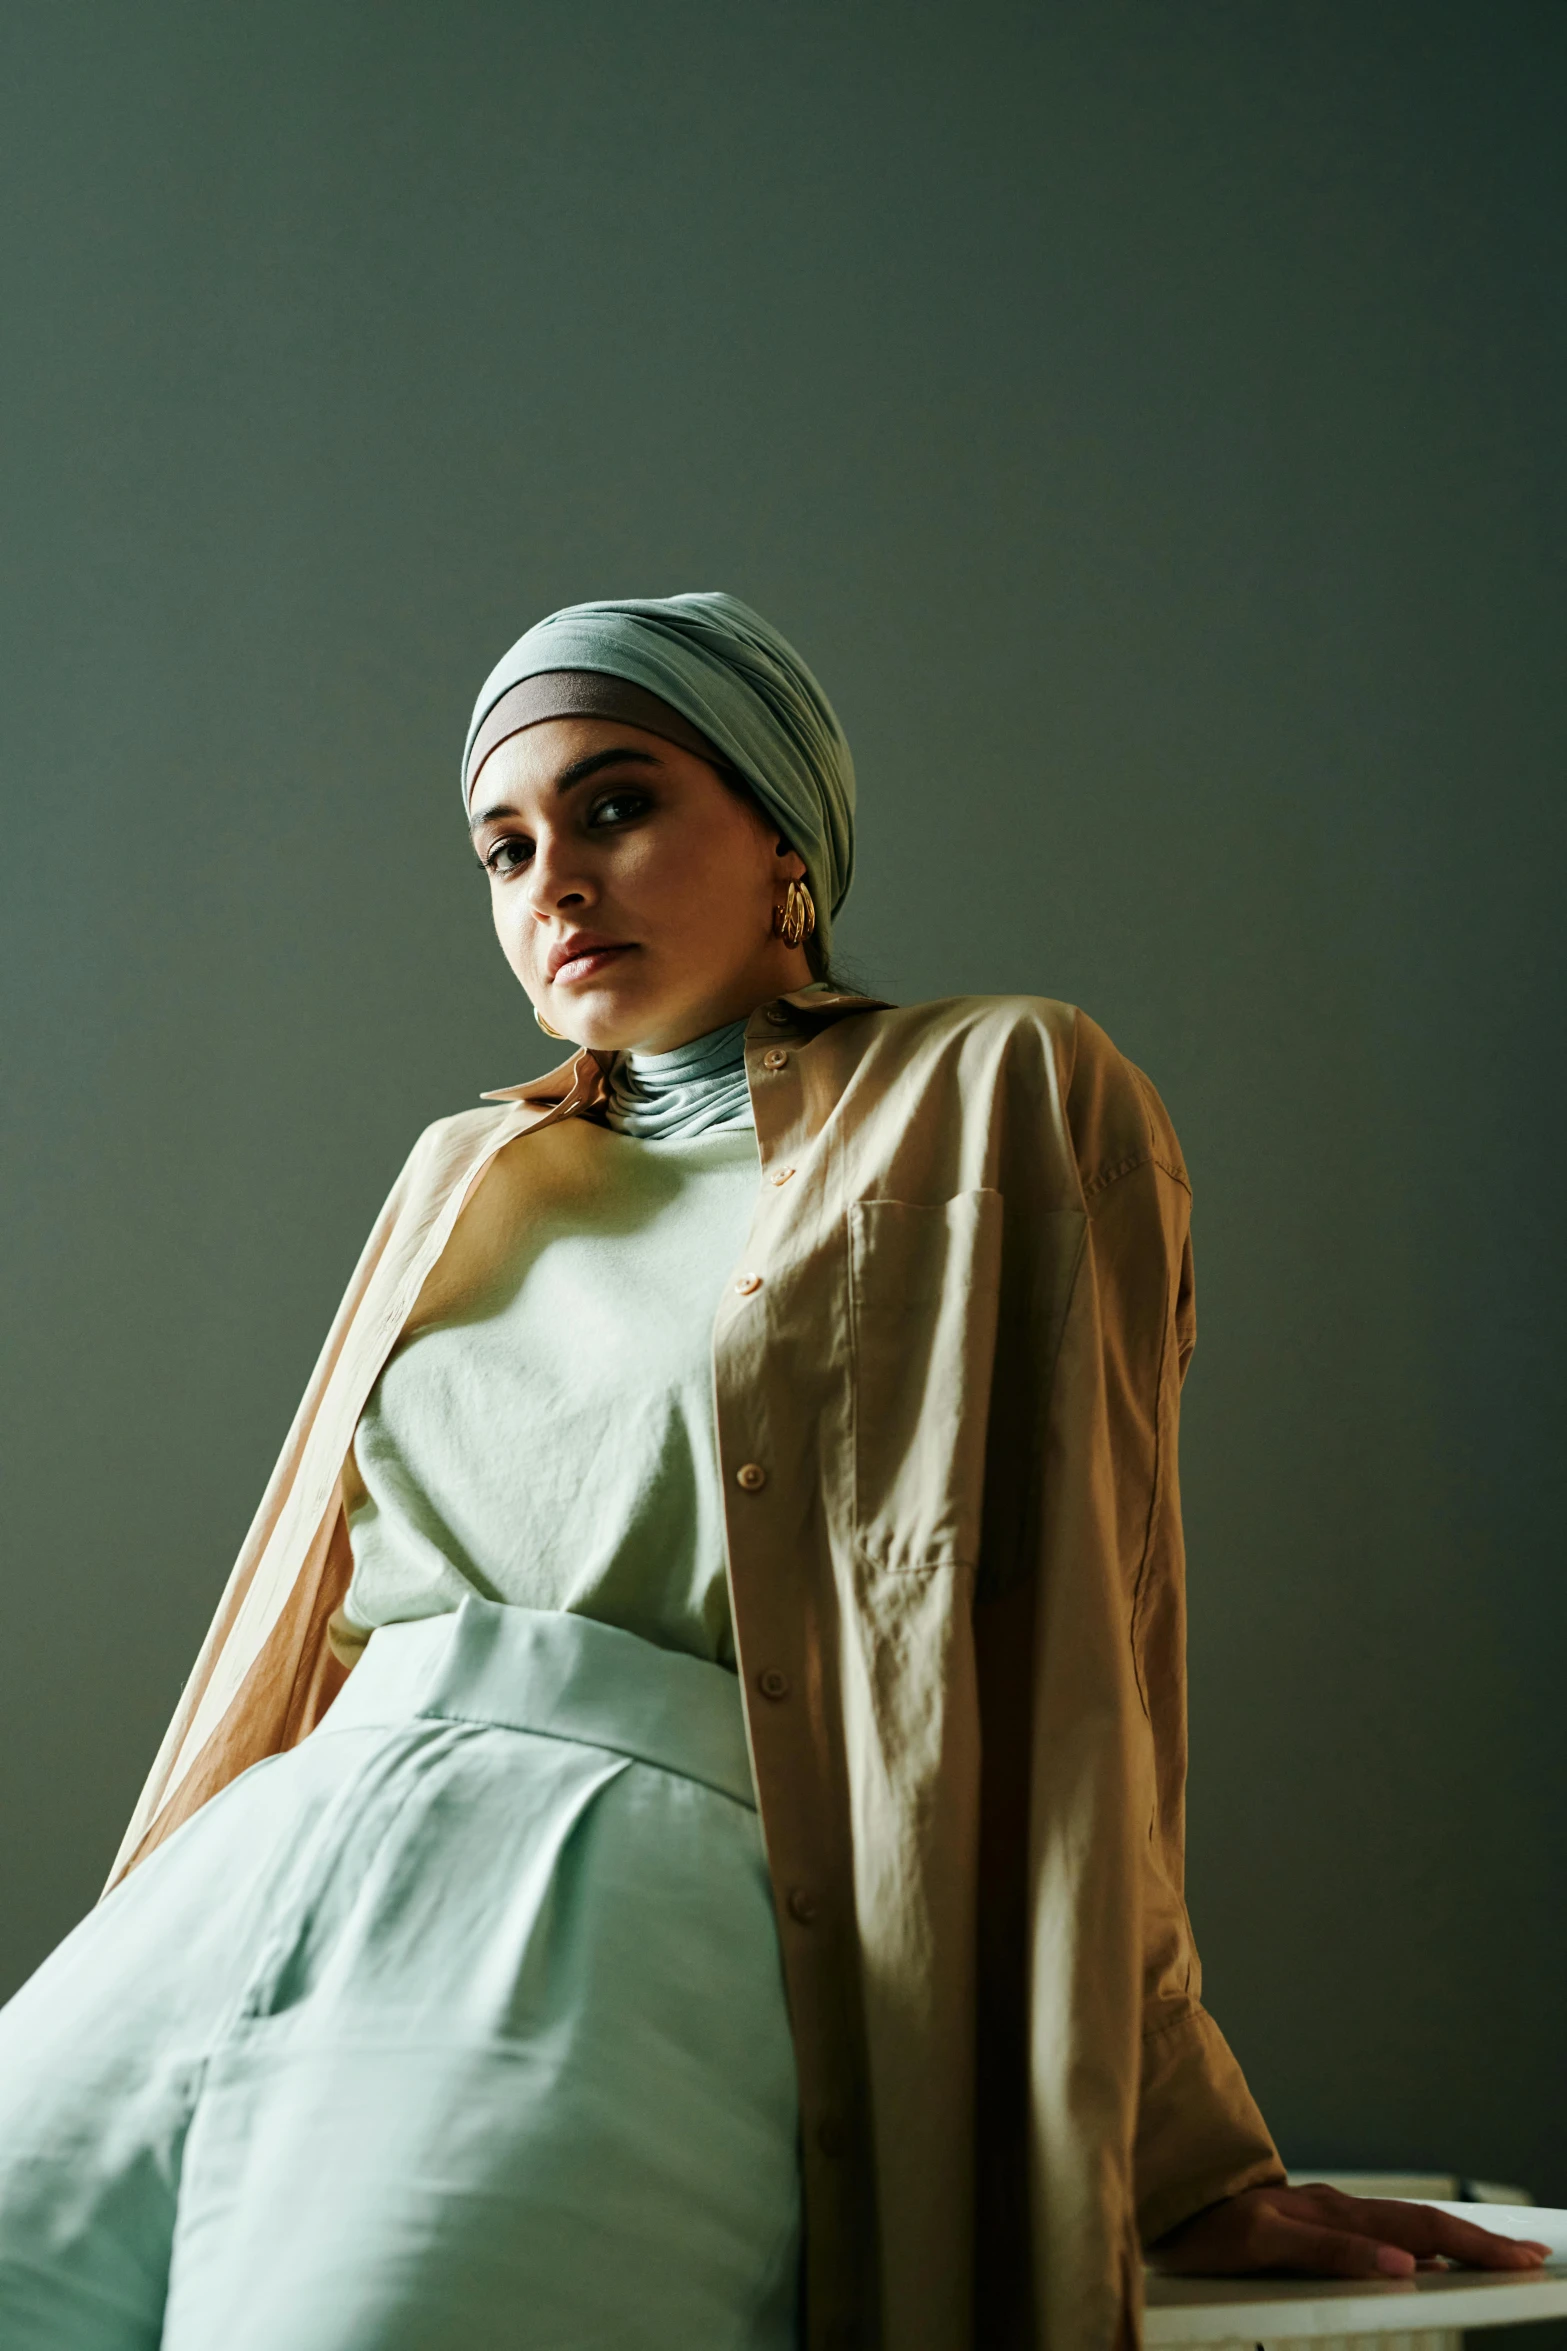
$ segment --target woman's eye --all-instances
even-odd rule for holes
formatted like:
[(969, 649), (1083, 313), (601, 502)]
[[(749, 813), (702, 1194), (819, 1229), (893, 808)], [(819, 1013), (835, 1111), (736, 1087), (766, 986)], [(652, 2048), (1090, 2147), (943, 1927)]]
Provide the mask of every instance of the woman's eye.
[[(607, 791), (591, 805), (584, 820), (587, 829), (612, 829), (640, 818), (653, 804), (651, 795), (639, 789), (627, 787)], [(526, 835), (507, 835), (496, 839), (483, 854), (482, 863), (486, 873), (495, 878), (507, 878), (523, 870), (534, 858), (536, 844)]]
[(503, 876), (517, 871), (531, 856), (532, 844), (524, 838), (509, 836), (496, 841), (485, 854), (484, 863), (486, 869), (491, 875)]
[(588, 820), (590, 827), (623, 823), (643, 814), (651, 804), (649, 794), (633, 789), (622, 789), (608, 793), (594, 804)]

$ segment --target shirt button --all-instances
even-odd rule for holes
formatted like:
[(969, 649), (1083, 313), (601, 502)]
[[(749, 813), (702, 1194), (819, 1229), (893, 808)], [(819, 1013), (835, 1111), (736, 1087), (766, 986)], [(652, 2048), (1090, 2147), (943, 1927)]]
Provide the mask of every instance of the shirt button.
[(767, 1477), (765, 1469), (759, 1464), (752, 1462), (742, 1465), (736, 1473), (737, 1481), (741, 1488), (749, 1492), (757, 1492), (765, 1486)]
[(787, 1183), (795, 1175), (795, 1169), (791, 1166), (787, 1166), (772, 1173), (770, 1179), (773, 1185), (780, 1186)]
[(736, 1277), (733, 1286), (735, 1291), (742, 1295), (750, 1295), (762, 1287), (762, 1277), (752, 1272), (747, 1272)]
[(772, 1700), (779, 1700), (787, 1695), (790, 1686), (787, 1675), (777, 1669), (766, 1669), (758, 1675), (758, 1687), (765, 1696)]
[(788, 1025), (792, 1017), (788, 1008), (774, 1003), (766, 1008), (765, 1018), (772, 1024), (779, 1027)]
[(796, 1887), (789, 1892), (787, 1905), (790, 1913), (797, 1922), (809, 1925), (819, 1916), (819, 1903), (807, 1889)]
[(829, 2116), (822, 2119), (817, 2126), (816, 2135), (817, 2144), (822, 2153), (831, 2158), (839, 2157), (844, 2153), (846, 2145), (846, 2134), (842, 2122), (836, 2117)]
[(789, 1058), (786, 1051), (775, 1047), (767, 1052), (763, 1057), (763, 1066), (769, 1070), (776, 1071), (785, 1067)]

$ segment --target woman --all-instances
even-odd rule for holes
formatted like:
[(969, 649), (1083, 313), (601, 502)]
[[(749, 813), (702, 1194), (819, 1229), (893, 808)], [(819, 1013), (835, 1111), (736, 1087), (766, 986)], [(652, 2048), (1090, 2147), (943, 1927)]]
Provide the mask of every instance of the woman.
[(960, 1000), (899, 1011), (832, 985), (824, 959), (852, 868), (852, 763), (829, 704), (792, 648), (734, 599), (704, 595), (568, 609), (528, 632), (483, 687), (462, 760), (464, 804), (506, 958), (567, 1061), (424, 1134), (371, 1237), (122, 1852), (114, 1890), (0, 2020), (0, 2339), (13, 2351), (388, 2351), (509, 2345), (1116, 2346), (1134, 2336), (1142, 2243), (1187, 2266), (1406, 2270), (1436, 2251), (1510, 2265), (1535, 2254), (1431, 2213), (1292, 2191), (1233, 2059), (1203, 2011), (1181, 1890), (1184, 1705), (1175, 1411), (1193, 1330), (1185, 1171), (1156, 1093), (1082, 1014), (1042, 1000)]

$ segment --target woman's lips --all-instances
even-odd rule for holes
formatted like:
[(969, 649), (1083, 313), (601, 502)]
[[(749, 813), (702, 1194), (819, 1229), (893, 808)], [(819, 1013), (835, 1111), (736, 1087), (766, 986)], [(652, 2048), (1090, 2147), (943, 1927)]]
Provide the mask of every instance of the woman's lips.
[(615, 958), (631, 951), (630, 944), (608, 944), (586, 947), (564, 959), (552, 975), (552, 985), (571, 985), (599, 975)]

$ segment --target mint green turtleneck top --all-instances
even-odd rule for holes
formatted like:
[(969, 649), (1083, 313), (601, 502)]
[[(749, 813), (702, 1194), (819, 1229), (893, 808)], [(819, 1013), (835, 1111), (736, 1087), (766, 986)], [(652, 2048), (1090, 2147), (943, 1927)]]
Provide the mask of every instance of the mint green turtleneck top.
[(742, 1020), (664, 1055), (624, 1055), (613, 1068), (602, 1121), (572, 1117), (502, 1149), (483, 1178), (361, 1416), (349, 1460), (349, 1532), (355, 1564), (345, 1614), (365, 1628), (450, 1611), (470, 1591), (503, 1603), (576, 1612), (732, 1668), (734, 1662), (711, 1381), (711, 1332), (723, 1284), (741, 1255), (759, 1190), (759, 1162), (744, 1067)]

